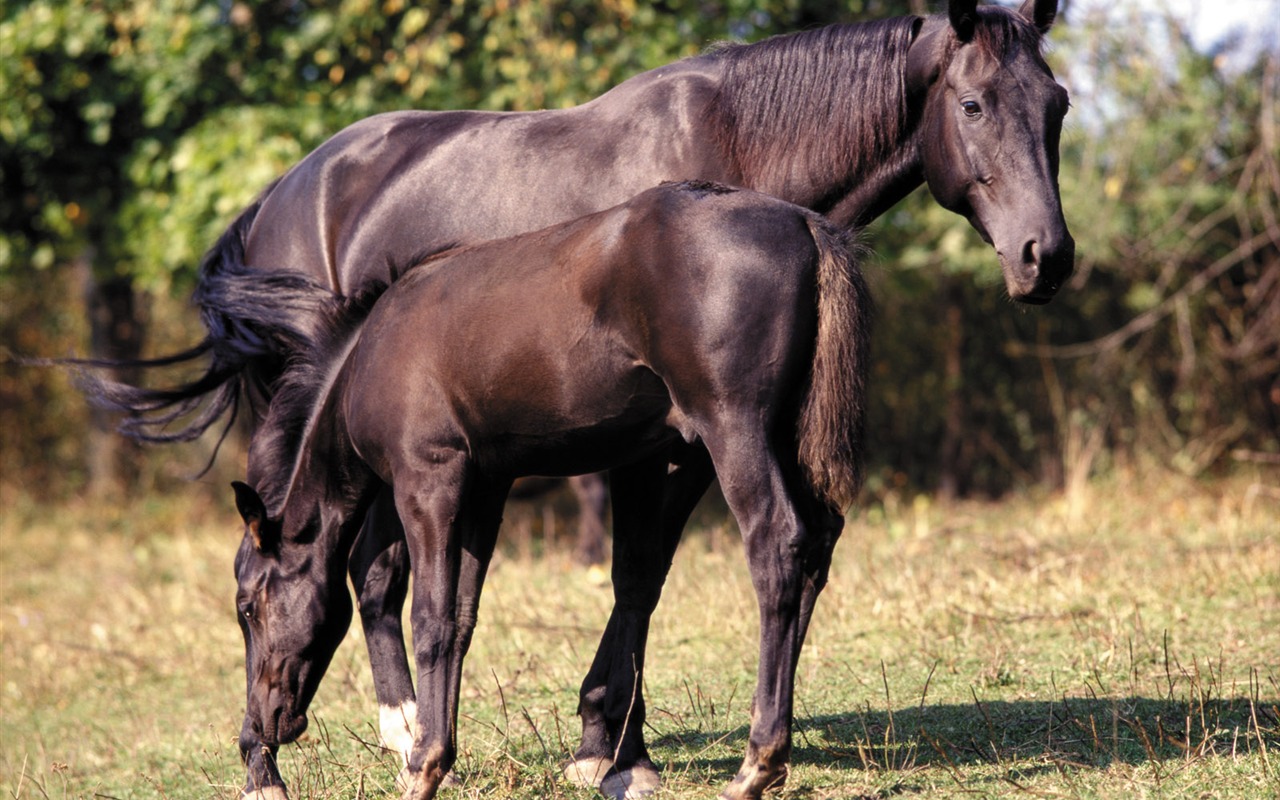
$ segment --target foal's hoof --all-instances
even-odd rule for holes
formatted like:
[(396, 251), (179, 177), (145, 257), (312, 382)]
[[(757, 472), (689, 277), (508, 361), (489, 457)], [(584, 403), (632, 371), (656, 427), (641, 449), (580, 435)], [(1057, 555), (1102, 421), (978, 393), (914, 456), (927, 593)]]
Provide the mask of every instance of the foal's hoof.
[(634, 800), (653, 794), (661, 788), (661, 780), (657, 769), (650, 764), (639, 763), (628, 769), (610, 771), (599, 786), (601, 793), (613, 800)]
[(248, 790), (244, 790), (241, 794), (241, 800), (287, 800), (287, 792), (283, 786), (273, 786), (275, 785)]
[(612, 760), (604, 757), (590, 757), (586, 758), (574, 758), (564, 764), (562, 768), (563, 775), (566, 781), (574, 785), (586, 787), (599, 788), (613, 766)]

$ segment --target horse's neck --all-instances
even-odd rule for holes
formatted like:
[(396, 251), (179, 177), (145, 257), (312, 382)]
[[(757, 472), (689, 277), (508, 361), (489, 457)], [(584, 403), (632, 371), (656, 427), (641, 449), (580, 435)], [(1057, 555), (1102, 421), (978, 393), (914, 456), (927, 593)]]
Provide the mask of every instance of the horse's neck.
[[(806, 80), (779, 81), (775, 98), (787, 93), (791, 99), (779, 101), (774, 113), (762, 113), (759, 105), (748, 111), (764, 124), (745, 126), (727, 136), (731, 147), (743, 147), (733, 154), (742, 169), (742, 184), (820, 211), (842, 226), (861, 225), (877, 218), (923, 182), (918, 109), (909, 108), (905, 76), (905, 59), (913, 17), (898, 21), (905, 27), (869, 26), (840, 44), (859, 51), (846, 60), (830, 58), (829, 49), (816, 40), (811, 47), (794, 48), (774, 63), (780, 75), (806, 76)], [(795, 132), (796, 125), (806, 126), (800, 142)]]
[(822, 209), (828, 218), (842, 227), (863, 226), (875, 220), (924, 182), (920, 152), (920, 137), (917, 129), (900, 142), (897, 151), (872, 166), (870, 172), (853, 177), (849, 186), (849, 191), (833, 203), (829, 209)]

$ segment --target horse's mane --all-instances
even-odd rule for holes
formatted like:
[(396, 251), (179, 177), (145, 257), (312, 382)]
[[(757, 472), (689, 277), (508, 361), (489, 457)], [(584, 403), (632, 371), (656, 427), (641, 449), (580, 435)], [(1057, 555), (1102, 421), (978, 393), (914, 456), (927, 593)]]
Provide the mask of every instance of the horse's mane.
[[(374, 282), (357, 295), (349, 297), (330, 294), (321, 307), (305, 340), (299, 342), (274, 385), (270, 410), (254, 436), (250, 454), (251, 478), (272, 519), (279, 519), (294, 481), (306, 442), (318, 415), (323, 408), (334, 379), (358, 333), (378, 298), (388, 289), (388, 283)], [(328, 293), (327, 289), (317, 286), (318, 290)]]
[[(907, 53), (924, 19), (913, 15), (884, 20), (832, 26), (772, 37), (753, 44), (716, 45), (707, 54), (723, 63), (720, 86), (709, 110), (718, 123), (718, 140), (726, 155), (753, 186), (784, 187), (790, 185), (831, 186), (846, 190), (886, 159), (909, 125), (906, 80)], [(1024, 47), (1038, 54), (1042, 39), (1038, 30), (1018, 13), (997, 6), (980, 6), (973, 41), (991, 56), (1003, 60)], [(949, 61), (958, 41), (943, 56)], [(819, 211), (824, 198), (816, 198)]]
[[(805, 184), (830, 186), (865, 173), (899, 139), (906, 122), (905, 59), (920, 17), (902, 17), (880, 21), (834, 26), (772, 37), (753, 44), (727, 44), (709, 52), (724, 64), (720, 87), (711, 105), (711, 115), (719, 120), (720, 144), (733, 163), (756, 185), (782, 186), (797, 181)], [(823, 169), (840, 174), (820, 174)]]
[(1044, 44), (1044, 38), (1034, 24), (1018, 13), (1006, 8), (988, 5), (977, 7), (978, 21), (974, 31), (974, 42), (990, 56), (1002, 61), (1023, 50), (1039, 55)]

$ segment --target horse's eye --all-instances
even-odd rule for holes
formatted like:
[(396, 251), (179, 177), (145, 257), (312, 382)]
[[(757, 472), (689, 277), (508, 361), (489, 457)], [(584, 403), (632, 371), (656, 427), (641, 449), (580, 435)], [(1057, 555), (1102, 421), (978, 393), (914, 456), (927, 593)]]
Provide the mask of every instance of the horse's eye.
[(252, 602), (246, 603), (240, 606), (240, 612), (244, 619), (251, 622), (255, 616), (255, 608)]
[(970, 100), (962, 101), (962, 109), (967, 116), (973, 117), (979, 115), (982, 111), (981, 107), (977, 102)]

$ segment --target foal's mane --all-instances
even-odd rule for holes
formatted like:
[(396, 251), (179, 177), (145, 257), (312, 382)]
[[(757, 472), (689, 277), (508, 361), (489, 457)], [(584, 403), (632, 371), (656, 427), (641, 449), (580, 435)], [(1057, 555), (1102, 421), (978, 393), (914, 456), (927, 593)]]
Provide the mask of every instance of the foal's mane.
[(725, 44), (709, 53), (723, 63), (723, 74), (710, 114), (718, 121), (720, 145), (740, 171), (753, 177), (752, 184), (774, 186), (798, 179), (814, 185), (833, 185), (862, 175), (900, 138), (907, 122), (906, 55), (921, 18), (902, 17), (850, 25), (838, 25), (772, 37), (753, 44)]
[(300, 465), (303, 449), (328, 396), (332, 384), (360, 330), (376, 301), (388, 288), (388, 283), (376, 282), (352, 298), (331, 294), (327, 288), (317, 285), (316, 290), (326, 295), (310, 332), (292, 353), (275, 385), (269, 412), (254, 437), (250, 452), (251, 478), (272, 519), (280, 519)]

